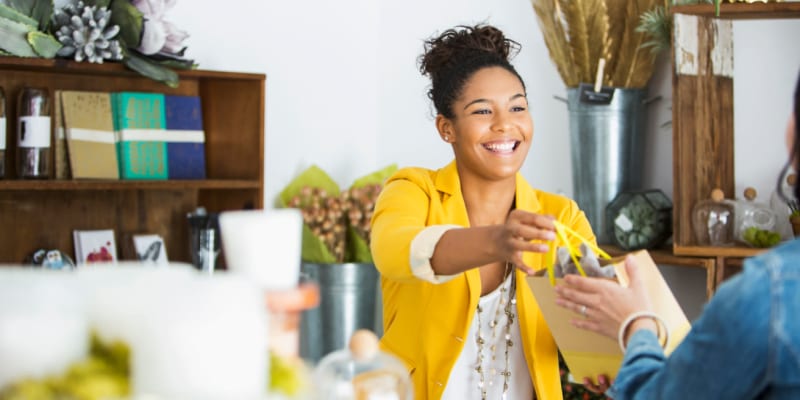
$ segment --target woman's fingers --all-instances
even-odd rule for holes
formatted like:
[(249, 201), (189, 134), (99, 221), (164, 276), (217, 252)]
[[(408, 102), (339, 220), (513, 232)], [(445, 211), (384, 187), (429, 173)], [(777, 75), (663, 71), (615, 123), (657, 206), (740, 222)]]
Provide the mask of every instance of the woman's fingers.
[(555, 289), (556, 293), (560, 298), (579, 305), (588, 305), (597, 303), (597, 294), (599, 291), (598, 285), (604, 281), (594, 278), (579, 277), (574, 275), (568, 275), (567, 278), (578, 278), (569, 280), (571, 281), (575, 280), (581, 283), (580, 285), (574, 285), (567, 283), (570, 285), (558, 285)]

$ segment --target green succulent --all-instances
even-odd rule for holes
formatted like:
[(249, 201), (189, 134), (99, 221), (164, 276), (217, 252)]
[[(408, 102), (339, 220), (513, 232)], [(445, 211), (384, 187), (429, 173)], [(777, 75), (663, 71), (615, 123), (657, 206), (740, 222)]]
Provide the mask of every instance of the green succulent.
[(672, 36), (673, 24), (669, 9), (673, 5), (683, 5), (705, 3), (715, 4), (715, 14), (719, 16), (721, 0), (675, 0), (673, 1), (665, 0), (664, 4), (642, 14), (638, 25), (635, 31), (649, 34), (650, 40), (642, 44), (642, 47), (649, 48), (655, 53), (670, 50), (672, 43)]

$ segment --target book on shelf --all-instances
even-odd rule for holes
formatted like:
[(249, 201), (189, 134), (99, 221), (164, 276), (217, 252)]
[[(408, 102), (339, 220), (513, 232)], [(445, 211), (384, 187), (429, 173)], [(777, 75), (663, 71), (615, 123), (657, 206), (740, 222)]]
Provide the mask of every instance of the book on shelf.
[(55, 179), (69, 179), (71, 176), (69, 169), (69, 162), (68, 157), (64, 123), (61, 104), (61, 90), (56, 90), (53, 97), (53, 117), (54, 121), (53, 144), (53, 165), (54, 171), (53, 175)]
[(66, 146), (69, 162), (69, 170), (73, 179), (119, 179), (116, 138), (113, 123), (110, 94), (105, 92), (69, 91), (60, 91), (60, 98), (61, 116), (66, 137)]
[(168, 174), (169, 179), (205, 179), (205, 136), (203, 128), (201, 101), (200, 96), (165, 95), (165, 101), (167, 144)]
[(168, 261), (165, 244), (163, 239), (160, 235), (154, 234), (138, 234), (133, 236), (133, 241), (137, 259), (142, 262), (151, 263), (159, 265), (164, 265), (168, 264)]
[(73, 237), (75, 252), (75, 261), (78, 266), (96, 263), (112, 263), (118, 261), (114, 231), (111, 229), (103, 229), (101, 230), (73, 230)]
[(160, 93), (118, 92), (112, 94), (112, 105), (114, 114), (114, 128), (117, 133), (118, 144), (119, 172), (122, 179), (164, 180), (168, 178), (168, 169), (165, 133), (165, 120), (164, 95)]

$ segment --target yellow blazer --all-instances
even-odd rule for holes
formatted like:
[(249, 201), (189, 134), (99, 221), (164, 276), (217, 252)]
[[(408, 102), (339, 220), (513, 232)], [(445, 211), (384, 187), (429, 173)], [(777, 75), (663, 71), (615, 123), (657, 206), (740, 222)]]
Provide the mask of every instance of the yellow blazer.
[[(416, 399), (440, 399), (452, 368), (464, 345), (481, 293), (479, 269), (471, 269), (444, 283), (434, 284), (419, 279), (413, 275), (410, 264), (410, 245), (415, 236), (428, 226), (453, 224), (468, 227), (469, 221), (461, 190), (455, 160), (438, 171), (419, 168), (404, 168), (395, 173), (387, 182), (377, 202), (372, 222), (371, 250), (375, 264), (381, 274), (384, 335), (381, 340), (381, 348), (401, 358), (410, 370)], [(521, 271), (517, 271), (517, 310), (524, 352), (537, 398), (550, 400), (562, 398), (556, 345)], [(516, 208), (551, 215), (588, 239), (594, 241), (594, 235), (586, 218), (575, 202), (565, 197), (534, 190), (518, 172), (516, 179)], [(544, 268), (542, 253), (525, 253), (525, 262), (537, 269)]]

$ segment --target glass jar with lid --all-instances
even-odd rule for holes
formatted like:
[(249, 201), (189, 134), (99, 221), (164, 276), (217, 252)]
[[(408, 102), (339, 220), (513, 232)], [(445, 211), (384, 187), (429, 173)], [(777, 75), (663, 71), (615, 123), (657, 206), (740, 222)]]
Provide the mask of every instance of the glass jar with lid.
[(736, 201), (735, 217), (736, 225), (735, 230), (736, 240), (746, 245), (754, 247), (770, 247), (779, 243), (781, 238), (776, 229), (777, 218), (774, 212), (767, 204), (757, 201), (756, 202), (757, 192), (753, 187), (747, 187), (743, 194), (744, 198)]
[(17, 110), (18, 117), (16, 142), (17, 146), (16, 159), (16, 172), (17, 178), (26, 179), (45, 179), (49, 177), (50, 169), (51, 122), (50, 113), (50, 102), (47, 89), (41, 88), (25, 87), (19, 92)]
[(330, 353), (321, 360), (315, 369), (314, 378), (317, 392), (315, 398), (322, 400), (381, 400), (385, 399), (400, 400), (411, 400), (413, 396), (413, 388), (408, 371), (404, 364), (394, 356), (379, 350), (377, 337), (370, 330), (358, 330), (352, 335), (348, 348)]
[(699, 201), (693, 208), (692, 215), (692, 225), (698, 245), (705, 246), (732, 246), (734, 242), (734, 235), (735, 211), (734, 204), (730, 201), (725, 199), (723, 190), (716, 188), (712, 191), (709, 199)]

